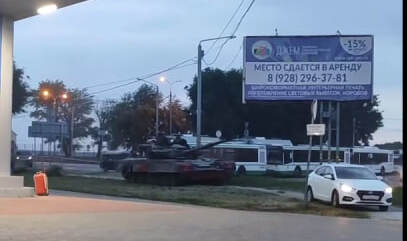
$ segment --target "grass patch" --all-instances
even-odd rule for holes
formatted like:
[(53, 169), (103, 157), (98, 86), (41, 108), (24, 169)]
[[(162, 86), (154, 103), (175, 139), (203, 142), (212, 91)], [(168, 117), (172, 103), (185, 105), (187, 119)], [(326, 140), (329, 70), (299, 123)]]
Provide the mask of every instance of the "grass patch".
[[(248, 190), (244, 190), (226, 186), (200, 186), (202, 185), (188, 186), (170, 187), (128, 183), (125, 181), (93, 178), (62, 176), (48, 176), (50, 190), (52, 189), (115, 196), (136, 198), (159, 201), (164, 201), (180, 203), (241, 210), (258, 211), (269, 211), (299, 213), (332, 216), (338, 216), (362, 218), (367, 218), (368, 214), (360, 212), (355, 212), (350, 210), (330, 207), (330, 206), (317, 203), (311, 203), (307, 209), (299, 200), (283, 197), (278, 195)], [(25, 172), (24, 177), (25, 186), (33, 186), (33, 173)]]
[(305, 178), (280, 178), (269, 176), (270, 175), (254, 176), (247, 175), (245, 176), (235, 176), (230, 180), (228, 184), (231, 185), (250, 187), (258, 187), (270, 189), (278, 189), (285, 190), (298, 191), (303, 192), (305, 184)]
[(393, 205), (400, 207), (404, 206), (403, 205), (403, 188), (401, 187), (395, 187), (394, 189), (393, 187), (393, 192), (392, 196), (393, 200)]

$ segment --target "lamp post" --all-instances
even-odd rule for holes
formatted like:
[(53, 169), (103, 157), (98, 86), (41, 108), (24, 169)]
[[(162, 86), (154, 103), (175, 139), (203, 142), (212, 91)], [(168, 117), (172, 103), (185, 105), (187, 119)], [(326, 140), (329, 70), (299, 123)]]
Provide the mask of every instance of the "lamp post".
[[(63, 102), (68, 100), (68, 94), (66, 93), (64, 93), (60, 95), (56, 95), (47, 89), (44, 89), (40, 91), (40, 97), (44, 99), (45, 100), (51, 99), (52, 100), (52, 111), (50, 110), (51, 108), (48, 106), (49, 107), (47, 113), (48, 111), (47, 121), (50, 122), (58, 122), (58, 113), (57, 115), (58, 109), (58, 99), (60, 99), (60, 102)], [(61, 148), (62, 146), (62, 127), (61, 125), (60, 131), (61, 137), (60, 135)], [(54, 141), (54, 152), (55, 154), (56, 147)]]
[(157, 84), (156, 87), (156, 114), (155, 112), (156, 116), (155, 129), (156, 137), (157, 139), (159, 132), (159, 99), (158, 101), (159, 97), (159, 88)]
[(163, 76), (161, 77), (160, 77), (159, 81), (163, 83), (165, 82), (168, 83), (170, 91), (169, 100), (169, 135), (173, 134), (172, 133), (172, 86), (173, 84), (181, 82), (181, 80), (173, 81), (175, 82), (170, 82), (168, 79)]
[(196, 146), (200, 148), (201, 142), (201, 125), (202, 99), (202, 71), (201, 67), (202, 63), (202, 59), (204, 55), (204, 51), (202, 49), (202, 45), (200, 45), (204, 42), (216, 40), (221, 39), (232, 39), (236, 37), (237, 36), (227, 36), (223, 37), (213, 38), (201, 40), (198, 45), (198, 59), (197, 68), (198, 66), (197, 75), (197, 122), (196, 133), (197, 131), (196, 138)]

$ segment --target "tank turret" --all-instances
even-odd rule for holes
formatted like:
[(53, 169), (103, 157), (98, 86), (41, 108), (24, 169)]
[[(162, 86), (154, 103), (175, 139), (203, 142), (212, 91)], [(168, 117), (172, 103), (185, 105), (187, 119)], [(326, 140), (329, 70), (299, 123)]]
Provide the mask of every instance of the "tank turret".
[(148, 144), (139, 145), (139, 150), (147, 157), (153, 159), (197, 159), (201, 155), (202, 155), (201, 151), (212, 147), (225, 142), (229, 141), (231, 140), (223, 140), (207, 144), (200, 147), (190, 148), (185, 140), (181, 139), (181, 141), (177, 141), (177, 137), (172, 143), (169, 139), (163, 143), (163, 142)]

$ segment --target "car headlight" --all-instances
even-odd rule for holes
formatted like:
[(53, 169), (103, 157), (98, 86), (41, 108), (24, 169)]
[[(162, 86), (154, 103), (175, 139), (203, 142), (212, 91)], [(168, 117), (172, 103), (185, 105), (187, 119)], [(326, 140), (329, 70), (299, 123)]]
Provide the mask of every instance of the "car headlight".
[(341, 187), (341, 191), (348, 193), (352, 191), (354, 189), (352, 187), (346, 184), (342, 184)]
[(15, 158), (18, 160), (21, 158), (18, 156)]
[(32, 158), (32, 156), (30, 156), (29, 155), (28, 160), (31, 160)]
[(391, 194), (392, 192), (392, 188), (391, 187), (387, 187), (385, 190), (386, 195), (387, 194)]

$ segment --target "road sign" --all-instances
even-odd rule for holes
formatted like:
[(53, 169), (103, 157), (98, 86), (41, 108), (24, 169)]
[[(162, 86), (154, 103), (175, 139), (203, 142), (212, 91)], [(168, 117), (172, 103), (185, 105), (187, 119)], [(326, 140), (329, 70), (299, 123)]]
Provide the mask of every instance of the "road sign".
[(103, 136), (107, 135), (107, 131), (105, 130), (99, 130), (98, 133), (99, 136)]
[(28, 131), (28, 137), (57, 138), (62, 136), (65, 137), (69, 137), (68, 127), (67, 126), (65, 122), (47, 122), (33, 121), (31, 126), (29, 126)]
[(325, 36), (245, 36), (244, 41), (244, 67), (243, 101), (300, 100), (333, 100), (337, 101), (368, 100), (372, 99), (373, 83), (373, 35), (327, 35)]
[(306, 129), (307, 127), (307, 135), (310, 136), (323, 136), (325, 133), (325, 124), (307, 124)]

